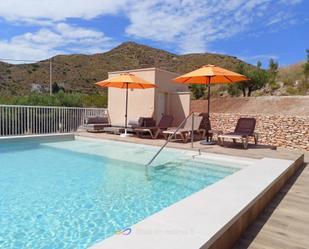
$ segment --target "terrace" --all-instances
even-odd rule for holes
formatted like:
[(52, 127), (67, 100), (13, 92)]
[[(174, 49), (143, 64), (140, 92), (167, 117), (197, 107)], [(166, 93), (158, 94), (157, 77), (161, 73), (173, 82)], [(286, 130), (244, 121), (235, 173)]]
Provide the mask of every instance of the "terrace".
[[(169, 143), (168, 147), (188, 150), (199, 151), (213, 154), (225, 155), (258, 159), (265, 157), (298, 161), (298, 168), (293, 176), (287, 179), (283, 186), (278, 193), (274, 193), (274, 195), (270, 202), (266, 204), (265, 208), (254, 221), (246, 230), (236, 242), (233, 248), (238, 249), (250, 248), (254, 249), (261, 248), (269, 249), (296, 248), (309, 248), (308, 234), (309, 228), (309, 214), (307, 210), (309, 203), (309, 195), (307, 190), (309, 186), (309, 171), (308, 167), (309, 159), (309, 152), (305, 153), (295, 150), (280, 148), (274, 150), (267, 146), (251, 146), (246, 150), (242, 150), (240, 146), (236, 146), (232, 143), (227, 144), (225, 148), (217, 145), (211, 145), (206, 147), (195, 141), (192, 149), (190, 143), (185, 144), (181, 143)], [(89, 137), (103, 139), (108, 139), (126, 142), (143, 144), (148, 145), (163, 146), (164, 140), (141, 139), (134, 137), (124, 138), (110, 134), (103, 133), (97, 134), (82, 132), (77, 132), (77, 136)], [(302, 163), (302, 156), (304, 156), (304, 160)]]
[[(170, 148), (172, 152), (185, 154), (194, 160), (196, 157), (209, 168), (208, 162), (220, 163), (225, 167), (230, 164), (235, 166), (239, 172), (231, 175), (179, 201), (140, 220), (134, 220), (132, 228), (135, 231), (156, 231), (149, 235), (134, 233), (129, 237), (109, 236), (102, 241), (93, 245), (93, 248), (104, 249), (122, 248), (126, 246), (136, 249), (143, 248), (158, 241), (163, 241), (159, 248), (164, 248), (168, 245), (172, 248), (229, 248), (233, 245), (237, 248), (291, 248), (295, 247), (308, 248), (307, 236), (309, 216), (305, 210), (309, 200), (306, 190), (308, 186), (308, 152), (304, 151), (309, 147), (306, 141), (307, 131), (307, 117), (272, 117), (260, 115), (258, 119), (258, 129), (263, 144), (255, 145), (251, 142), (245, 151), (240, 144), (226, 143), (224, 147), (217, 145), (202, 145), (196, 136), (190, 144), (176, 141), (168, 143), (166, 157)], [(43, 144), (43, 148), (56, 148), (57, 152), (76, 153), (76, 157), (84, 160), (84, 154), (96, 158), (98, 156), (112, 161), (118, 157), (137, 157), (136, 161), (126, 160), (128, 164), (137, 163), (143, 166), (159, 148), (165, 144), (165, 139), (152, 139), (120, 136), (106, 133), (90, 133), (82, 130), (88, 117), (108, 117), (113, 124), (122, 122), (124, 111), (119, 105), (119, 98), (124, 105), (122, 90), (109, 91), (109, 110), (101, 108), (77, 108), (33, 106), (16, 106), (0, 105), (0, 143), (4, 149), (7, 144), (21, 144), (25, 142), (33, 142)], [(137, 91), (130, 91), (129, 95), (135, 97), (135, 102), (129, 110), (129, 119), (144, 116), (160, 117), (162, 113), (173, 113), (176, 118), (173, 125), (178, 125), (190, 112), (190, 100), (185, 88), (165, 88), (152, 90), (145, 95)], [(236, 120), (235, 114), (228, 114), (213, 113), (210, 118), (216, 129), (231, 130)], [(143, 69), (136, 72), (152, 79), (161, 79), (160, 85), (176, 75), (155, 69)], [(287, 145), (291, 147), (300, 146), (300, 150), (281, 148), (280, 143), (293, 135)], [(269, 128), (276, 124), (276, 133), (269, 135)], [(115, 146), (125, 150), (119, 156)], [(192, 228), (199, 230), (191, 234), (187, 232)], [(199, 174), (195, 174), (193, 179), (198, 179)], [(134, 153), (128, 148), (135, 147)], [(185, 212), (188, 216), (182, 219)], [(166, 230), (173, 234), (165, 234)], [(141, 103), (147, 103), (140, 108)], [(146, 150), (139, 149), (145, 146)], [(149, 167), (145, 167), (147, 173)], [(233, 203), (233, 207), (228, 206)]]

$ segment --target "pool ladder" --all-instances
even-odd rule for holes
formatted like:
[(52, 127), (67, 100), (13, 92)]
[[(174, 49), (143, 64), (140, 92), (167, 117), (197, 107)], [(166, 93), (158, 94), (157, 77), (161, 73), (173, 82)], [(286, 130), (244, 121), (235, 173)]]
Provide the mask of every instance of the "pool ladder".
[(150, 166), (152, 163), (157, 157), (166, 146), (171, 140), (180, 129), (191, 116), (192, 118), (192, 122), (191, 139), (191, 148), (193, 148), (194, 132), (193, 133), (194, 125), (194, 117), (195, 113), (193, 112), (183, 120), (177, 128), (172, 135), (170, 135), (166, 141), (161, 147), (158, 151), (146, 165), (146, 167)]

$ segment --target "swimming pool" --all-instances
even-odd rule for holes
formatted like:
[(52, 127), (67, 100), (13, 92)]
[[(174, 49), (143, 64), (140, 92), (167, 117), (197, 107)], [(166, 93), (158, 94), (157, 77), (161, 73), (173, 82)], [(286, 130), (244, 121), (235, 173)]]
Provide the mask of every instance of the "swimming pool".
[(155, 165), (164, 165), (164, 167), (145, 169), (144, 165), (159, 148), (154, 147), (125, 143), (92, 139), (78, 139), (73, 141), (46, 143), (33, 142), (0, 144), (0, 248), (86, 248), (134, 224), (184, 198), (238, 171), (236, 167), (198, 160), (192, 160), (190, 153), (173, 149), (167, 149), (155, 160)]

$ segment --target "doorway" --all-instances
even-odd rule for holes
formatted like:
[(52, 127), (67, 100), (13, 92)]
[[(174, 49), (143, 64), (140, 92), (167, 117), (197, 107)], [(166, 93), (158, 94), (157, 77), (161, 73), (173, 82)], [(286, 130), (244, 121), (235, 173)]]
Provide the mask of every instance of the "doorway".
[(156, 110), (156, 119), (157, 123), (159, 122), (162, 116), (163, 115), (167, 113), (167, 93), (159, 92), (158, 94)]

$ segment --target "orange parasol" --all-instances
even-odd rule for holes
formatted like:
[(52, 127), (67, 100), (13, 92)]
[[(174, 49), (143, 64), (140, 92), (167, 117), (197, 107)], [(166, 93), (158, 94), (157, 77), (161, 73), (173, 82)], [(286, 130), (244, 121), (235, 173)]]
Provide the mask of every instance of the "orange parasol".
[(174, 79), (173, 80), (178, 83), (185, 84), (204, 84), (208, 86), (208, 114), (210, 110), (210, 84), (214, 84), (223, 83), (221, 84), (230, 83), (234, 83), (236, 82), (249, 80), (250, 79), (245, 76), (237, 73), (218, 67), (214, 65), (206, 65), (198, 69), (188, 73), (180, 76)]
[(173, 80), (178, 83), (185, 84), (204, 84), (208, 86), (208, 114), (209, 116), (210, 108), (210, 84), (214, 84), (223, 83), (221, 84), (230, 83), (234, 83), (236, 82), (250, 80), (246, 76), (221, 68), (214, 65), (205, 65), (198, 69), (188, 73), (180, 76), (174, 79)]
[(110, 87), (121, 88), (126, 89), (126, 107), (125, 112), (125, 132), (122, 136), (127, 136), (127, 122), (128, 102), (128, 89), (139, 89), (156, 88), (156, 85), (146, 81), (143, 79), (138, 77), (133, 74), (129, 73), (123, 73), (119, 75), (96, 83), (95, 84), (102, 87)]

